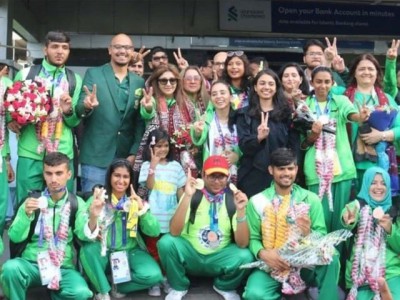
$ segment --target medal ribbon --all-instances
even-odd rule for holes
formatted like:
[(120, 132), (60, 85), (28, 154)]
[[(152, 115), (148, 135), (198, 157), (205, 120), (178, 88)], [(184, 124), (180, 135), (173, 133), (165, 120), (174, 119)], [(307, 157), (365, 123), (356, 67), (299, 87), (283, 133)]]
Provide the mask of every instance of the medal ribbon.
[(321, 115), (325, 115), (329, 117), (330, 111), (330, 103), (332, 98), (330, 92), (327, 97), (327, 102), (324, 111), (322, 112), (317, 100), (314, 94), (313, 96), (315, 103), (315, 107), (318, 119)]
[[(118, 211), (122, 211), (122, 243), (123, 247), (125, 247), (127, 242), (127, 229), (126, 231), (127, 223), (127, 213), (123, 211), (123, 207), (125, 202), (128, 201), (128, 198), (125, 194), (119, 201), (113, 194), (112, 197), (112, 205), (114, 209)], [(111, 247), (113, 251), (115, 249), (116, 239), (116, 231), (115, 220), (112, 224), (111, 241)]]
[(227, 150), (226, 149), (226, 143), (225, 138), (223, 134), (222, 130), (218, 117), (216, 113), (214, 113), (215, 115), (215, 121), (217, 128), (220, 138), (221, 138), (223, 151)]
[(203, 187), (202, 192), (205, 197), (210, 203), (209, 215), (210, 217), (210, 230), (216, 232), (218, 231), (218, 206), (222, 203), (224, 194), (225, 194), (225, 188), (221, 191), (214, 195), (210, 193), (204, 188)]

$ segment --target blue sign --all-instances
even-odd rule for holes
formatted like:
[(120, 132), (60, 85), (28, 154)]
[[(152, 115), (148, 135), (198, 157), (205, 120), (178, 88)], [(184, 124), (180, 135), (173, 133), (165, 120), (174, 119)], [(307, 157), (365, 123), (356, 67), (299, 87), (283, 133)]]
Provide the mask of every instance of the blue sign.
[(302, 33), (332, 35), (338, 34), (355, 35), (381, 35), (398, 36), (400, 33), (400, 7), (394, 6), (360, 5), (313, 2), (291, 2), (273, 1), (271, 6), (272, 32), (277, 33)]

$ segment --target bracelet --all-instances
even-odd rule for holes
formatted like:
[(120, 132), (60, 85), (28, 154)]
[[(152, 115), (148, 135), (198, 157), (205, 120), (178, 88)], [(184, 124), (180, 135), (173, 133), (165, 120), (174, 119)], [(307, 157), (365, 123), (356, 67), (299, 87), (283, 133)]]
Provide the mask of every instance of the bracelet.
[(381, 141), (386, 141), (386, 140), (387, 136), (386, 138), (386, 133), (384, 130), (382, 133)]
[(247, 216), (245, 215), (241, 218), (237, 218), (236, 216), (236, 222), (238, 223), (242, 223), (246, 221), (247, 220)]

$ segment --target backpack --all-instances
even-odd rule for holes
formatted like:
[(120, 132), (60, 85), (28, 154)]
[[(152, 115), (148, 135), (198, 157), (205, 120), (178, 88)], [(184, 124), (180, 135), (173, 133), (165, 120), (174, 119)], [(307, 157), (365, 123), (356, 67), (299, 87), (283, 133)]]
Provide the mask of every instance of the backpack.
[[(189, 230), (189, 226), (190, 224), (194, 224), (196, 216), (196, 212), (203, 197), (203, 193), (199, 190), (196, 190), (196, 191), (191, 200), (190, 207), (189, 224), (188, 222), (187, 229), (187, 233)], [(233, 195), (232, 191), (228, 188), (225, 193), (225, 204), (228, 214), (231, 225), (232, 225), (232, 218), (236, 211), (236, 208), (234, 204)]]
[[(72, 98), (73, 97), (76, 86), (76, 82), (75, 73), (70, 69), (65, 67), (66, 77), (69, 84), (69, 94)], [(34, 80), (36, 76), (38, 76), (39, 75), (42, 68), (42, 65), (34, 65), (32, 66), (31, 66), (29, 71), (26, 77), (26, 80)]]
[[(34, 213), (34, 220), (30, 224), (29, 232), (27, 237), (24, 241), (16, 243), (9, 241), (10, 254), (10, 258), (20, 257), (25, 249), (27, 245), (31, 240), (35, 230), (36, 225), (38, 221), (40, 211), (38, 208)], [(70, 202), (70, 218), (69, 223), (72, 230), (74, 232), (75, 225), (75, 221), (76, 213), (78, 209), (78, 201), (76, 196), (72, 193), (68, 193), (68, 199), (66, 200)], [(25, 200), (29, 197), (38, 198), (42, 195), (40, 191), (32, 191)], [(73, 243), (77, 251), (79, 251), (80, 245), (74, 235)], [(22, 205), (25, 201), (22, 201), (21, 204)], [(17, 210), (18, 211), (19, 207)]]

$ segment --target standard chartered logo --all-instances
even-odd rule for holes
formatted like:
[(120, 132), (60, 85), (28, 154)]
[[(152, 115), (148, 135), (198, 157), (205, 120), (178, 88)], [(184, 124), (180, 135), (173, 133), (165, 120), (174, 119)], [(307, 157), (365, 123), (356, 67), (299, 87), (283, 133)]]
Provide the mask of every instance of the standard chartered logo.
[(238, 14), (238, 12), (235, 6), (231, 6), (228, 10), (228, 21), (233, 21), (237, 22)]

